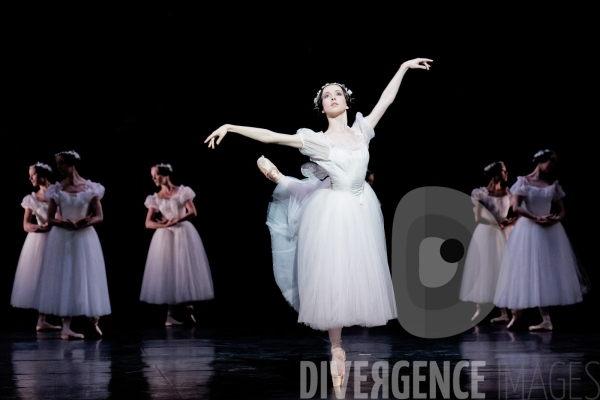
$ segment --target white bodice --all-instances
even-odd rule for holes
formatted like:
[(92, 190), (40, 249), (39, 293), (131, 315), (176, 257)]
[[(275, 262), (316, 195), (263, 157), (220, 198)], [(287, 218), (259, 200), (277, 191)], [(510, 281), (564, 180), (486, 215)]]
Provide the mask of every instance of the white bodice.
[(481, 187), (473, 190), (471, 195), (473, 199), (482, 202), (484, 206), (494, 217), (496, 221), (500, 222), (506, 219), (509, 210), (511, 206), (512, 199), (512, 195), (509, 193), (501, 197), (497, 197), (489, 195), (489, 191), (485, 187)]
[(181, 217), (186, 214), (186, 210), (185, 203), (196, 196), (194, 191), (189, 187), (181, 185), (175, 195), (169, 199), (159, 198), (157, 193), (154, 194), (147, 197), (145, 203), (144, 203), (147, 208), (152, 208), (160, 212), (165, 218), (170, 219), (178, 217)]
[(105, 188), (100, 184), (87, 180), (84, 190), (75, 194), (66, 192), (63, 189), (61, 184), (59, 183), (52, 185), (47, 189), (45, 194), (46, 198), (54, 200), (60, 209), (61, 215), (63, 219), (67, 219), (72, 221), (76, 221), (85, 218), (89, 213), (89, 208), (91, 201), (94, 197), (99, 197), (100, 200), (104, 196)]
[(537, 216), (541, 216), (549, 214), (551, 211), (552, 202), (560, 199), (566, 195), (557, 181), (550, 185), (545, 187), (538, 187), (530, 184), (526, 177), (519, 176), (516, 182), (511, 189), (512, 194), (524, 196), (522, 205), (527, 211)]
[(303, 146), (300, 152), (310, 157), (311, 161), (321, 167), (330, 178), (331, 182), (331, 190), (347, 193), (358, 197), (363, 193), (366, 173), (369, 161), (369, 153), (368, 148), (370, 140), (374, 137), (374, 130), (364, 119), (361, 113), (357, 113), (355, 122), (349, 130), (358, 137), (357, 146), (349, 147), (334, 143), (329, 137), (322, 132), (317, 132), (307, 129), (300, 129), (297, 134), (302, 138)]
[(35, 192), (33, 192), (29, 195), (25, 196), (21, 204), (22, 208), (28, 208), (32, 210), (33, 215), (35, 215), (38, 224), (42, 225), (46, 223), (48, 219), (48, 215), (47, 214), (48, 210), (49, 202), (41, 201), (36, 198)]

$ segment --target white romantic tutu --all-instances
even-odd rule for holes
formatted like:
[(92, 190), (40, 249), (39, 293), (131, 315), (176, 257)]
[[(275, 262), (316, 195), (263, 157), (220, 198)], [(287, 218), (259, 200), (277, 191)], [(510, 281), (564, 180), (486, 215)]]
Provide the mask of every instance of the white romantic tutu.
[[(26, 237), (19, 259), (15, 275), (11, 297), (11, 306), (21, 308), (36, 308), (37, 304), (35, 300), (36, 286), (39, 280), (43, 254), (49, 232), (29, 232)], [(47, 223), (48, 202), (38, 200), (34, 191), (32, 193), (24, 197), (21, 205), (25, 210), (29, 209), (34, 217), (36, 218), (38, 226)]]
[(11, 306), (21, 308), (37, 308), (35, 301), (35, 295), (36, 285), (39, 279), (44, 249), (47, 241), (48, 236), (48, 232), (31, 232), (27, 234), (19, 259), (15, 275), (11, 299)]
[(141, 291), (140, 300), (151, 304), (175, 304), (194, 301), (208, 300), (214, 298), (213, 286), (208, 261), (201, 238), (192, 224), (188, 221), (183, 221), (171, 227), (157, 229), (153, 236), (148, 254)]
[(44, 313), (57, 315), (63, 317), (84, 315), (89, 317), (107, 315), (111, 313), (103, 255), (98, 236), (93, 226), (76, 231), (70, 231), (57, 227), (52, 227), (47, 240), (38, 292), (38, 310)]
[(462, 284), (459, 298), (463, 301), (469, 301), (477, 303), (484, 303), (493, 302), (501, 267), (506, 244), (505, 236), (502, 230), (494, 226), (479, 224), (474, 231), (465, 261)]
[[(582, 301), (587, 286), (585, 273), (581, 270), (562, 224), (559, 222), (551, 226), (542, 226), (527, 218), (522, 217), (517, 221), (508, 241), (506, 254), (501, 271), (494, 301), (495, 305), (512, 309), (574, 304)], [(524, 207), (535, 215), (547, 215), (550, 211), (552, 201), (557, 201), (565, 195), (558, 182), (543, 188), (530, 186), (526, 178), (518, 177), (518, 181), (511, 189), (514, 195), (524, 196)]]
[[(103, 253), (97, 233), (93, 227), (72, 231), (55, 226), (49, 232), (42, 263), (40, 279), (35, 300), (39, 312), (66, 317), (80, 316), (97, 317), (110, 314), (111, 312)], [(74, 221), (84, 218), (89, 212), (89, 204), (94, 197), (102, 198), (104, 194), (104, 187), (88, 180), (86, 190), (75, 195), (64, 192), (59, 182), (46, 190), (46, 197), (53, 200), (59, 205), (62, 217)]]
[[(469, 301), (477, 303), (489, 303), (493, 302), (506, 246), (506, 240), (513, 226), (501, 230), (499, 224), (492, 225), (484, 223), (479, 223), (473, 233), (466, 256), (459, 298), (463, 301)], [(481, 212), (486, 219), (497, 221), (505, 220), (511, 205), (512, 195), (508, 193), (501, 197), (490, 196), (486, 187), (474, 189), (471, 195), (473, 201), (476, 206), (474, 210), (476, 213), (480, 202)]]
[(563, 226), (559, 223), (548, 227), (543, 227), (529, 219), (523, 217), (518, 220), (507, 244), (507, 257), (501, 271), (498, 287), (503, 289), (496, 296), (494, 303), (499, 307), (506, 307), (512, 309), (522, 309), (541, 306), (567, 305), (581, 302), (583, 291), (577, 265), (577, 260)]
[[(307, 179), (301, 180), (285, 176), (275, 189), (266, 220), (271, 233), (275, 278), (285, 298), (299, 313), (298, 321), (319, 330), (356, 325), (367, 327), (385, 325), (387, 321), (397, 317), (396, 306), (388, 263), (383, 221), (380, 204), (373, 190), (364, 180), (368, 158), (368, 142), (373, 134), (372, 129), (357, 113), (357, 121), (353, 127), (356, 134), (363, 139), (362, 147), (355, 149), (342, 149), (326, 143), (323, 134), (305, 130), (299, 131), (304, 144), (301, 152), (320, 164), (305, 164), (302, 170)], [(327, 180), (319, 180), (328, 174)], [(338, 187), (333, 182), (340, 182)]]
[[(208, 259), (201, 239), (197, 231), (189, 221), (183, 221), (168, 228), (158, 228), (154, 234), (150, 246), (147, 258), (140, 297), (141, 301), (154, 304), (176, 304), (195, 301), (209, 300), (214, 298), (213, 284)], [(161, 212), (166, 219), (181, 217), (186, 213), (186, 202), (195, 198), (195, 193), (191, 188), (181, 185), (176, 194), (172, 198), (166, 199), (159, 198), (156, 193), (146, 198), (145, 206)]]

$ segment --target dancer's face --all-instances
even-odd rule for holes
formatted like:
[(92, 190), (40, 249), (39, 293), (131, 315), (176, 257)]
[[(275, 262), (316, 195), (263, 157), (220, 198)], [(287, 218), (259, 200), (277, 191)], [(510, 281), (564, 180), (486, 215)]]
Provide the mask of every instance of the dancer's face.
[(508, 180), (508, 175), (506, 167), (504, 164), (501, 164), (501, 169), (499, 175), (500, 181), (505, 182), (509, 181)]
[(546, 173), (550, 173), (554, 171), (556, 168), (557, 158), (557, 154), (553, 153), (549, 160), (543, 163), (539, 163), (540, 170)]
[(38, 186), (43, 183), (43, 178), (39, 177), (34, 167), (30, 167), (29, 170), (29, 180), (34, 187)]
[(62, 156), (58, 155), (55, 159), (57, 164), (57, 167), (61, 175), (67, 175), (72, 166), (69, 166), (65, 161)]
[(158, 173), (158, 168), (156, 167), (152, 167), (151, 170), (151, 175), (152, 179), (156, 186), (160, 186), (166, 183), (167, 179), (168, 178), (163, 176)]
[(334, 117), (341, 114), (346, 111), (347, 105), (343, 90), (340, 86), (336, 85), (329, 85), (324, 88), (321, 94), (323, 110), (327, 115)]

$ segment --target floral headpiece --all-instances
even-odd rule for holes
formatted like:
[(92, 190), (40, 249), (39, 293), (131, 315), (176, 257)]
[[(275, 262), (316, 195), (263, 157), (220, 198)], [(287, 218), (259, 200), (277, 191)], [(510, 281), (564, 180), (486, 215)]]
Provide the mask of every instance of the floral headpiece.
[(352, 93), (352, 91), (347, 88), (344, 84), (334, 82), (332, 83), (327, 83), (321, 87), (321, 88), (317, 93), (316, 97), (313, 100), (314, 105), (315, 105), (314, 109), (316, 110), (320, 109), (318, 107), (318, 101), (322, 92), (322, 90), (326, 87), (330, 85), (337, 85), (341, 87), (347, 94), (350, 102), (355, 99), (349, 97)]
[(79, 160), (81, 159), (79, 154), (76, 152), (72, 150), (68, 151), (63, 151), (55, 154), (55, 157), (61, 155), (70, 155)]
[(31, 167), (39, 167), (48, 170), (50, 172), (52, 172), (52, 170), (50, 166), (46, 164), (39, 162), (34, 163), (36, 164), (31, 165)]
[(534, 160), (533, 158), (532, 162), (535, 162), (536, 158), (546, 153), (551, 153), (552, 151), (548, 149), (538, 151), (534, 156)]
[(503, 162), (501, 161), (496, 161), (498, 162), (494, 162), (490, 164), (484, 168), (484, 172), (487, 172), (497, 164), (503, 164)]
[(161, 163), (156, 165), (157, 168), (165, 168), (169, 170), (171, 172), (173, 172), (173, 170), (170, 164), (167, 164)]

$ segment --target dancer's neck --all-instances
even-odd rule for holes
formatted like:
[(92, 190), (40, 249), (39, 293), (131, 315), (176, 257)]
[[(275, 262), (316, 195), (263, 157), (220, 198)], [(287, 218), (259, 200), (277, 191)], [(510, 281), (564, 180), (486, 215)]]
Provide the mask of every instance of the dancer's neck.
[(328, 134), (336, 132), (341, 133), (345, 133), (348, 131), (347, 118), (347, 112), (344, 112), (334, 117), (327, 116), (329, 126), (325, 134)]

